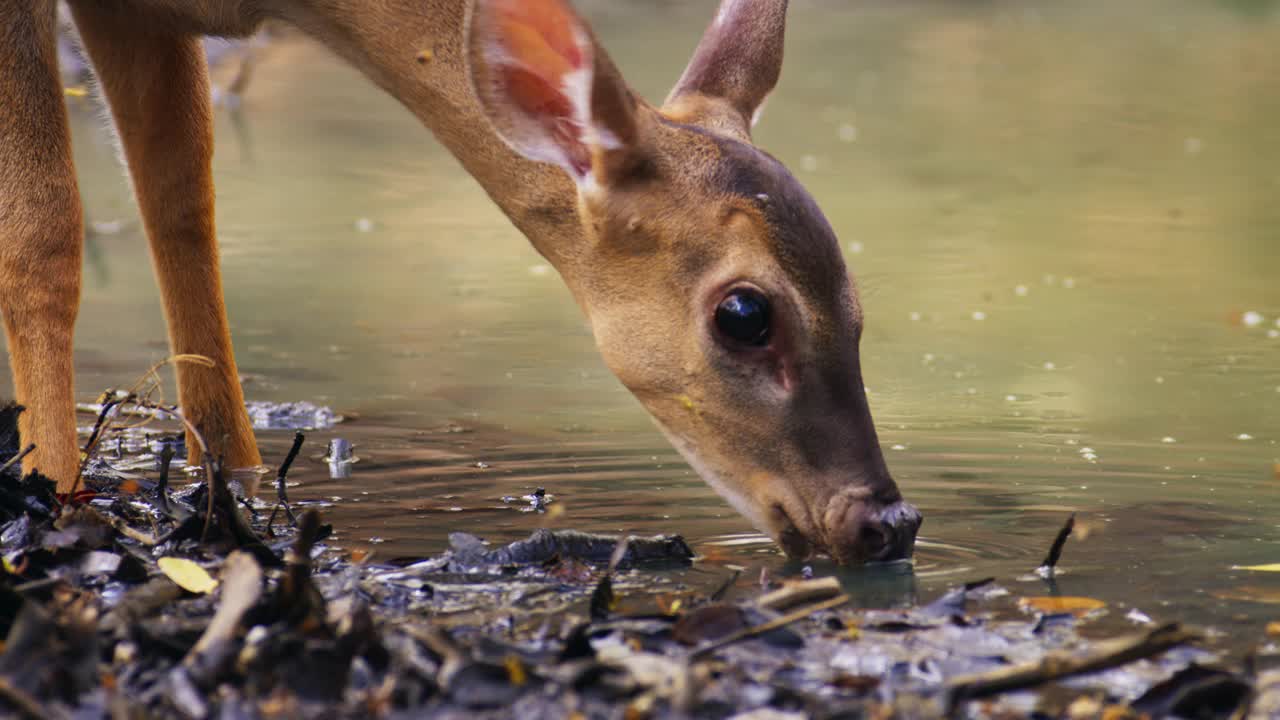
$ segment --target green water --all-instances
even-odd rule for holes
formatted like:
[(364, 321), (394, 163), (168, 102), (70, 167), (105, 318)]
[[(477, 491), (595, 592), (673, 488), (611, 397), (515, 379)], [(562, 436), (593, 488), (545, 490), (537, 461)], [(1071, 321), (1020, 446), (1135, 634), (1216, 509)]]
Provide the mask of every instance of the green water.
[[(1230, 570), (1232, 565), (1280, 561), (1280, 324), (1280, 12), (1264, 2), (841, 2), (793, 2), (784, 77), (755, 133), (758, 142), (792, 167), (826, 209), (859, 281), (868, 318), (862, 353), (872, 406), (895, 478), (926, 516), (912, 581), (884, 602), (930, 596), (947, 584), (995, 574), (1017, 593), (1043, 594), (1040, 582), (1015, 579), (1036, 566), (1066, 513), (1077, 510), (1088, 535), (1067, 547), (1059, 589), (1106, 599), (1118, 615), (1135, 605), (1156, 619), (1212, 621), (1246, 643), (1275, 612), (1266, 604), (1220, 596), (1280, 597), (1280, 577)], [(315, 435), (313, 450), (335, 433), (353, 440), (361, 457), (350, 480), (332, 480), (318, 461), (296, 468), (296, 498), (343, 498), (329, 511), (344, 544), (374, 547), (382, 558), (438, 552), (453, 529), (510, 541), (546, 524), (599, 531), (682, 532), (717, 565), (783, 568), (780, 554), (690, 472), (600, 362), (582, 318), (559, 281), (413, 117), (320, 48), (288, 37), (265, 48), (241, 111), (219, 113), (216, 170), (228, 307), (251, 399), (310, 400), (361, 414), (361, 421)], [(79, 331), (78, 386), (86, 400), (106, 386), (126, 385), (165, 352), (162, 317), (132, 202), (97, 110), (77, 103), (73, 121), (86, 208), (92, 222), (122, 221), (119, 231), (92, 238)], [(711, 3), (591, 2), (583, 7), (630, 82), (653, 101), (663, 97), (712, 12)], [(545, 486), (567, 510), (558, 520), (519, 511), (498, 499)], [(289, 435), (265, 433), (268, 463), (283, 455)]]

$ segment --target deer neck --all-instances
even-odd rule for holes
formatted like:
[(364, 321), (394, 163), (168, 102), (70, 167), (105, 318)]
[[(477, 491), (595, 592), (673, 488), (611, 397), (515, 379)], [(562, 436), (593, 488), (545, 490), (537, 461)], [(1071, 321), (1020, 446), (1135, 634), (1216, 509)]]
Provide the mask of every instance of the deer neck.
[(573, 260), (566, 252), (582, 244), (574, 241), (583, 234), (575, 184), (556, 166), (530, 161), (515, 153), (498, 137), (481, 110), (467, 74), (464, 46), (465, 0), (393, 0), (360, 4), (338, 0), (281, 0), (277, 14), (325, 44), (402, 103), (424, 123), (539, 252), (563, 273)]

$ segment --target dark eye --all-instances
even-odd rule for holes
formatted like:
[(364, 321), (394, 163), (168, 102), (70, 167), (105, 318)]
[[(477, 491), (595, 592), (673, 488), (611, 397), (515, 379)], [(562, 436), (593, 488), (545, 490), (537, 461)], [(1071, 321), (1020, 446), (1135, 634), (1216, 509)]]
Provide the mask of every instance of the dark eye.
[(770, 336), (770, 323), (771, 309), (768, 299), (760, 292), (747, 288), (732, 290), (718, 305), (715, 312), (715, 322), (719, 331), (728, 338), (747, 345), (760, 346), (767, 344)]

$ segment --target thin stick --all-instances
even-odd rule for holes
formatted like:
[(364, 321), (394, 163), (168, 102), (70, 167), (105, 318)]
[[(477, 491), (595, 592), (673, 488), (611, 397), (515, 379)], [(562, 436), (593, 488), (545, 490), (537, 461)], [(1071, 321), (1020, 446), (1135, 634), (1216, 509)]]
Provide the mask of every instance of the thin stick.
[[(281, 465), (276, 478), (276, 486), (279, 504), (283, 506), (285, 512), (292, 526), (296, 528), (298, 525), (298, 521), (289, 504), (286, 487), (286, 476), (292, 464), (298, 455), (305, 440), (305, 435), (300, 431), (295, 434), (292, 446)], [(273, 509), (273, 518), (275, 513)]]
[(1061, 652), (1048, 653), (1039, 661), (1020, 664), (985, 673), (955, 677), (949, 683), (948, 717), (956, 716), (964, 702), (1013, 691), (1027, 689), (1064, 678), (1101, 671), (1157, 655), (1171, 648), (1198, 640), (1198, 634), (1183, 629), (1175, 622), (1157, 628), (1143, 635), (1098, 643), (1095, 651), (1083, 656), (1075, 656)]
[(31, 443), (20, 452), (0, 466), (0, 474), (4, 473), (12, 466), (22, 461), (24, 457), (32, 452), (36, 447), (36, 443)]
[[(213, 517), (215, 506), (215, 496), (217, 492), (217, 482), (215, 478), (215, 467), (212, 455), (206, 450), (203, 454), (203, 463), (207, 478), (207, 501), (206, 516), (199, 543), (203, 545), (206, 541)], [(222, 469), (219, 463), (216, 471), (220, 474)]]
[[(81, 487), (84, 475), (93, 452), (106, 430), (112, 410), (134, 398), (131, 394), (120, 398), (110, 391), (102, 396), (102, 406), (90, 435), (81, 453), (82, 457), (74, 483), (67, 494), (68, 499), (74, 498)], [(109, 395), (114, 399), (108, 399)]]
[(756, 599), (757, 606), (776, 611), (782, 611), (805, 603), (822, 600), (842, 594), (842, 586), (836, 577), (826, 577), (787, 585), (778, 590), (767, 593)]
[(155, 491), (158, 505), (162, 513), (173, 520), (174, 516), (168, 492), (169, 475), (172, 461), (175, 455), (175, 451), (171, 442), (162, 441), (159, 458), (160, 464), (159, 477)]
[(716, 651), (742, 640), (749, 639), (804, 619), (819, 611), (835, 608), (846, 603), (850, 600), (849, 595), (842, 595), (786, 614), (760, 625), (745, 628), (694, 650), (688, 658), (692, 661), (699, 660)]
[(160, 542), (155, 537), (133, 528), (126, 523), (122, 518), (112, 515), (104, 515), (113, 528), (123, 535), (136, 541), (148, 547), (156, 547)]
[(1058, 533), (1048, 553), (1040, 567), (1046, 572), (1051, 574), (1060, 559), (1062, 551), (1066, 541), (1073, 531), (1075, 519), (1075, 513), (1072, 513)]
[(7, 678), (0, 676), (0, 697), (7, 703), (18, 710), (21, 716), (27, 718), (33, 718), (39, 720), (54, 717), (37, 699), (20, 688), (13, 685)]

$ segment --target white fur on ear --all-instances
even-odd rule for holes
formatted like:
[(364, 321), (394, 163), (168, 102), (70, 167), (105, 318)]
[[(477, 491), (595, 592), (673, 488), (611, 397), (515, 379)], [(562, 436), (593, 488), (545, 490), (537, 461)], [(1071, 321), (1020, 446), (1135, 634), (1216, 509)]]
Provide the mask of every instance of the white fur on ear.
[[(552, 11), (537, 15), (538, 8), (512, 6), (529, 0), (476, 0), (469, 33), (472, 82), (485, 113), (504, 142), (523, 157), (560, 166), (579, 183), (589, 183), (592, 148), (614, 149), (622, 145), (615, 135), (591, 120), (591, 96), (594, 79), (594, 49), (590, 36), (571, 11), (557, 2), (547, 3)], [(567, 27), (546, 25), (550, 23), (568, 23)]]

